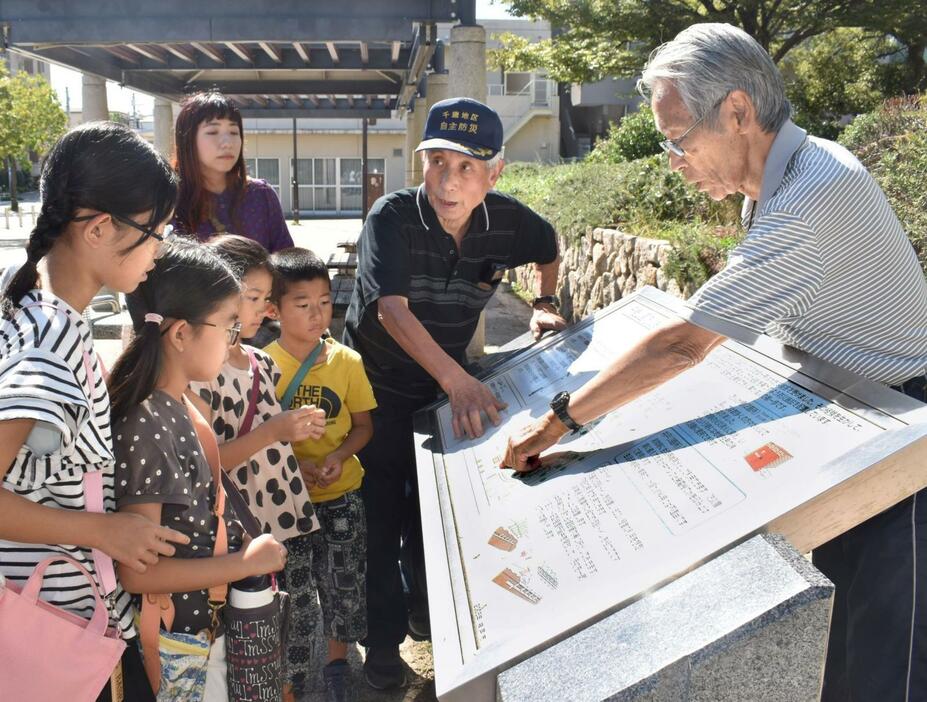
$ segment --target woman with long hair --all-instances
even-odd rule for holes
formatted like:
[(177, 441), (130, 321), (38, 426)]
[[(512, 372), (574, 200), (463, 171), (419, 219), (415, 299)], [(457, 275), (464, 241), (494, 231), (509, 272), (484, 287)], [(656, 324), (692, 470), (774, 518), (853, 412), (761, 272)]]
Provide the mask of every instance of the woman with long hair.
[(232, 101), (218, 92), (193, 94), (184, 101), (175, 126), (174, 167), (180, 178), (180, 193), (173, 223), (180, 232), (205, 240), (216, 234), (227, 232), (243, 235), (260, 243), (270, 252), (294, 246), (277, 195), (265, 181), (248, 177), (243, 156), (244, 133), (241, 114)]

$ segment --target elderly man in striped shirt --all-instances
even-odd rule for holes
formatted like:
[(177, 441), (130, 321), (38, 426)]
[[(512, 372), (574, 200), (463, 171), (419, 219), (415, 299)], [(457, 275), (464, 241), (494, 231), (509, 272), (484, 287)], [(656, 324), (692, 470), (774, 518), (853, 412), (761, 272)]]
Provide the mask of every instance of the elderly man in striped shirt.
[[(695, 313), (736, 323), (924, 401), (927, 364), (927, 285), (912, 247), (878, 184), (849, 152), (833, 142), (811, 137), (792, 122), (781, 76), (767, 52), (742, 30), (723, 24), (697, 24), (653, 53), (640, 83), (648, 93), (670, 166), (716, 201), (738, 192), (744, 194), (745, 240), (731, 253), (726, 267), (688, 300)], [(918, 572), (927, 573), (927, 494), (924, 490), (815, 551), (814, 563), (837, 584), (823, 693), (825, 702), (927, 700), (927, 578), (917, 581)], [(557, 396), (547, 414), (523, 435), (511, 439), (502, 465), (529, 471), (536, 463), (530, 459), (557, 442), (568, 431), (625, 404), (699, 363), (724, 337), (681, 320), (651, 333), (570, 397)]]

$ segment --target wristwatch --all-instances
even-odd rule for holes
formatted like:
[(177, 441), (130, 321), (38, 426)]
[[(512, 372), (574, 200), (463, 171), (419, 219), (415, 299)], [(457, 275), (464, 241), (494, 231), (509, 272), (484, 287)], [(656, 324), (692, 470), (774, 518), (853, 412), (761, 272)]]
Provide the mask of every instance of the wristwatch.
[(549, 406), (560, 421), (570, 429), (573, 433), (577, 433), (582, 429), (582, 425), (576, 422), (569, 414), (567, 410), (570, 399), (570, 394), (565, 391), (561, 391), (552, 399)]
[(560, 304), (559, 298), (555, 295), (544, 295), (536, 297), (532, 300), (532, 307), (535, 307), (540, 304), (547, 304), (552, 305), (559, 310)]

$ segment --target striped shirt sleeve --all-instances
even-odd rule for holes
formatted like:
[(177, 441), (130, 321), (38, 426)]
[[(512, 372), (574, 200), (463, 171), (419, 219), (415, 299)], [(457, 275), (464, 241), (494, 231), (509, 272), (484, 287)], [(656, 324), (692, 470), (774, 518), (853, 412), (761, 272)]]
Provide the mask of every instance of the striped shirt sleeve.
[(802, 316), (810, 309), (824, 280), (824, 270), (815, 232), (805, 221), (789, 213), (773, 212), (755, 221), (747, 238), (730, 255), (726, 267), (706, 283), (689, 299), (688, 304), (693, 308), (739, 324), (759, 333), (764, 333), (769, 325)]
[(41, 349), (32, 348), (0, 359), (0, 421), (18, 419), (31, 419), (49, 424), (62, 434), (62, 445), (68, 445), (73, 441), (90, 412), (87, 398), (72, 369), (57, 355)]

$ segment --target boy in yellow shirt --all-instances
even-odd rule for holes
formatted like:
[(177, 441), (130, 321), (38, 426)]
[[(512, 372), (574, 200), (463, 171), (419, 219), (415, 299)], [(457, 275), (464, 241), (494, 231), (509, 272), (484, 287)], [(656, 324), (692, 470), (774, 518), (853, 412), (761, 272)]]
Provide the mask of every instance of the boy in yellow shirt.
[(330, 282), (326, 266), (312, 251), (293, 247), (275, 253), (271, 258), (276, 277), (272, 294), (273, 311), (281, 326), (281, 338), (264, 349), (274, 360), (282, 373), (275, 381), (276, 394), (284, 410), (313, 404), (326, 411), (326, 430), (321, 439), (297, 442), (292, 445), (322, 528), (312, 534), (312, 571), (318, 591), (328, 644), (328, 662), (323, 671), (328, 700), (352, 699), (349, 668), (346, 658), (348, 646), (366, 637), (366, 524), (363, 504), (359, 491), (364, 471), (355, 454), (371, 439), (373, 428), (370, 412), (377, 405), (359, 353), (330, 338), (321, 338), (333, 318)]

